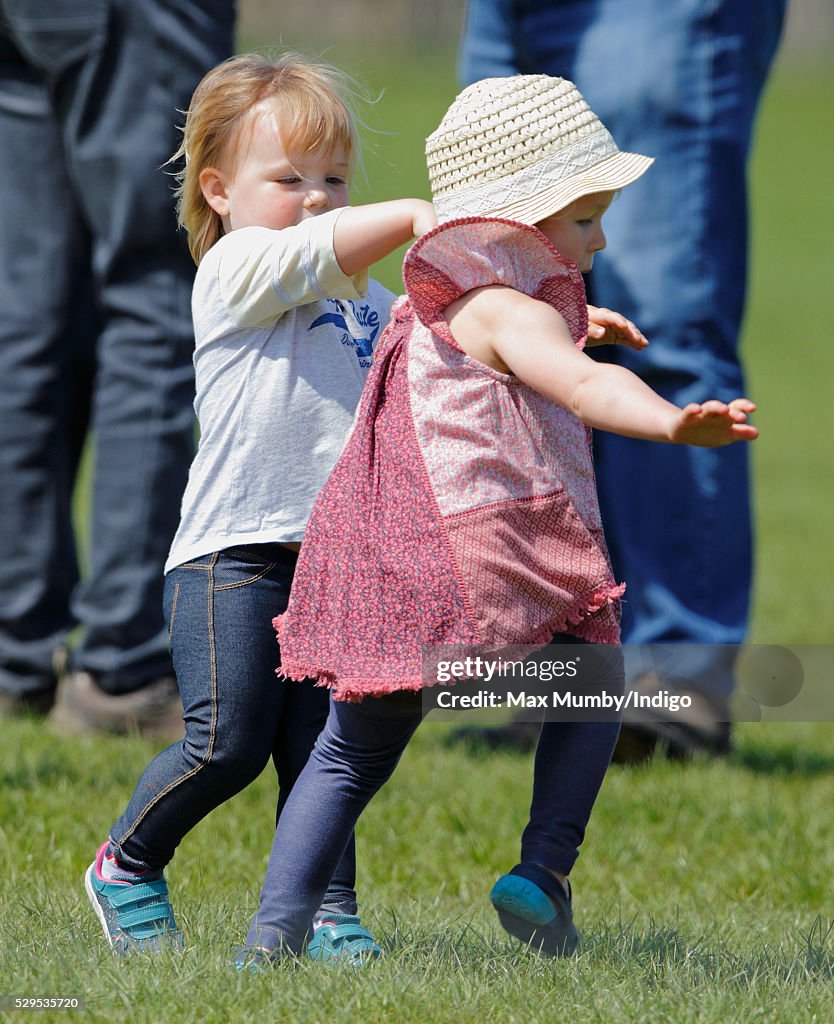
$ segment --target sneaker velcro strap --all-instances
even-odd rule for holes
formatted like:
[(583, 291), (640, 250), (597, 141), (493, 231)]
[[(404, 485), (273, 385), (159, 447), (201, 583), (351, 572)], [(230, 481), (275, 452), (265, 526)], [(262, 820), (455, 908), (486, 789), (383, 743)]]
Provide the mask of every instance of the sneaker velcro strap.
[(370, 932), (358, 923), (358, 918), (354, 918), (350, 923), (333, 924), (324, 923), (315, 929), (314, 936), (308, 946), (308, 956), (313, 959), (342, 959), (359, 961), (365, 954), (375, 958), (381, 952)]
[(142, 900), (164, 898), (167, 902), (168, 894), (167, 885), (164, 881), (157, 881), (125, 885), (121, 891), (109, 891), (107, 898), (111, 905), (116, 908), (130, 905)]
[(339, 940), (344, 940), (373, 943), (373, 938), (370, 932), (359, 924), (341, 924), (339, 925), (323, 925), (316, 933), (326, 934), (329, 939), (335, 943)]
[(168, 922), (170, 917), (170, 905), (161, 903), (156, 903), (134, 910), (125, 912), (117, 915), (117, 922), (120, 927), (126, 930), (142, 925), (149, 924), (159, 921)]

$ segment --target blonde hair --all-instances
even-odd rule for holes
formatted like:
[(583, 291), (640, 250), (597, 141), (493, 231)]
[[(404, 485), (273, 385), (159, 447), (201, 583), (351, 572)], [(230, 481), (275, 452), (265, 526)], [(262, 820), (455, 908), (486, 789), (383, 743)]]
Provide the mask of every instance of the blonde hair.
[(361, 94), (353, 79), (329, 65), (308, 60), (294, 53), (287, 53), (274, 62), (256, 53), (232, 57), (208, 73), (195, 90), (185, 118), (182, 143), (170, 161), (184, 160), (183, 168), (175, 174), (178, 222), (187, 231), (190, 252), (197, 264), (223, 233), (221, 218), (207, 203), (200, 186), (199, 176), (206, 167), (223, 167), (232, 174), (236, 165), (235, 147), (249, 112), (262, 101), (273, 100), (277, 102), (281, 124), (281, 141), (286, 153), (303, 153), (343, 148), (352, 164), (359, 150), (355, 116), (349, 103)]

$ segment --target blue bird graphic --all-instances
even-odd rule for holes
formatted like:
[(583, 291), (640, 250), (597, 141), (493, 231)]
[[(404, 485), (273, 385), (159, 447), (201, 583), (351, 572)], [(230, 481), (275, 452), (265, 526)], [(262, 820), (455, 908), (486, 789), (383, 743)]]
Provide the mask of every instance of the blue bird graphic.
[[(359, 326), (371, 328), (369, 337), (359, 338), (352, 337), (348, 329), (347, 323), (344, 312), (329, 312), (321, 315), (310, 324), (310, 330), (328, 324), (332, 324), (341, 329), (344, 333), (341, 339), (342, 344), (355, 348), (358, 358), (370, 358), (373, 353), (373, 345), (380, 328), (378, 312), (366, 304), (357, 309), (354, 303), (349, 303)], [(340, 308), (342, 304), (336, 303)]]

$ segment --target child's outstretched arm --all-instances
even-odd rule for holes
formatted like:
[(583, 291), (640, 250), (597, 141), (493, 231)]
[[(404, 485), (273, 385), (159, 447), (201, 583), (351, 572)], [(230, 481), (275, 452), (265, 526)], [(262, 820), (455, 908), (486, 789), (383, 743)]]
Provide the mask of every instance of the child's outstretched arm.
[(437, 220), (432, 203), (418, 199), (402, 199), (354, 207), (346, 207), (338, 219), (334, 231), (334, 249), (339, 266), (346, 276), (353, 277), (413, 238), (418, 238), (436, 226)]
[(512, 373), (533, 388), (567, 408), (589, 426), (636, 438), (711, 447), (756, 439), (759, 431), (745, 420), (755, 407), (748, 399), (738, 398), (728, 405), (717, 401), (691, 404), (682, 409), (660, 397), (638, 377), (623, 367), (595, 362), (576, 348), (564, 319), (553, 307), (507, 287), (492, 286), (471, 291), (447, 308), (446, 317), (456, 341), (470, 355), (500, 371)]

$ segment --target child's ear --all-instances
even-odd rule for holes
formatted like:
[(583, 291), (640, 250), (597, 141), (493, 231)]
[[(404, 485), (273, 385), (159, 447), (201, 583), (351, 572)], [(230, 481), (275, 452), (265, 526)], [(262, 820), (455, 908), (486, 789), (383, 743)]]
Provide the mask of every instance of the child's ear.
[(229, 215), (229, 204), (227, 192), (227, 183), (226, 176), (216, 168), (208, 167), (201, 171), (198, 179), (201, 191), (207, 203), (221, 218)]

